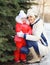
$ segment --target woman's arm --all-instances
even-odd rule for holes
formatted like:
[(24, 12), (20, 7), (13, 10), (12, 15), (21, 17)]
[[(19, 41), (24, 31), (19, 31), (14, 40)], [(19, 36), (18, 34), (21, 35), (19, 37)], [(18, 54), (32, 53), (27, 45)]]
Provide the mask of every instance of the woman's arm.
[(43, 31), (43, 21), (41, 19), (39, 22), (34, 25), (33, 30), (33, 35), (25, 35), (25, 39), (28, 40), (37, 41), (41, 38), (41, 34)]
[(32, 35), (26, 35), (25, 38), (26, 40), (37, 41), (40, 39), (38, 36)]

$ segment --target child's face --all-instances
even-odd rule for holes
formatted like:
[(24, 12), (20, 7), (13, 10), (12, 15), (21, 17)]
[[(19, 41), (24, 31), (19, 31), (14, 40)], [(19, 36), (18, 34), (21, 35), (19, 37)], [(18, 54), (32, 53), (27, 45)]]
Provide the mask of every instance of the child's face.
[(22, 22), (25, 23), (26, 23), (26, 18), (22, 18)]

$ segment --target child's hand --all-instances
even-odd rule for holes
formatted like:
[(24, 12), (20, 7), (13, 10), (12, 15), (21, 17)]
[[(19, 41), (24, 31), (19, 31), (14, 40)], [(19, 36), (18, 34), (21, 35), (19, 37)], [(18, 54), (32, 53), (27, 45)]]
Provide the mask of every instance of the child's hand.
[(20, 37), (24, 37), (24, 33), (21, 31), (19, 32), (17, 32), (17, 36)]

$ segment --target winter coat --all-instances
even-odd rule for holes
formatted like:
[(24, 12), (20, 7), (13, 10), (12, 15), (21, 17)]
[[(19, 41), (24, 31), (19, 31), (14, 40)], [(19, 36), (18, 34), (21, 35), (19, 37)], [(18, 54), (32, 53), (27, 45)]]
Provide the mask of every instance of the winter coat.
[[(21, 31), (26, 34), (32, 34), (32, 30), (28, 23), (21, 23), (23, 22), (18, 20), (18, 22), (16, 24), (15, 29), (16, 33), (21, 32)], [(24, 43), (23, 46), (27, 45), (26, 44), (26, 42), (24, 38), (20, 37), (19, 38), (16, 34), (14, 38), (15, 44), (17, 42)], [(26, 20), (26, 22), (27, 22), (27, 21)]]
[[(27, 32), (27, 34), (31, 34), (32, 32), (31, 28), (28, 24), (24, 23), (25, 24), (17, 23), (16, 24), (16, 28), (15, 26), (16, 32), (20, 32), (21, 31), (26, 34)], [(23, 42), (25, 39), (17, 36), (16, 42), (17, 41)]]

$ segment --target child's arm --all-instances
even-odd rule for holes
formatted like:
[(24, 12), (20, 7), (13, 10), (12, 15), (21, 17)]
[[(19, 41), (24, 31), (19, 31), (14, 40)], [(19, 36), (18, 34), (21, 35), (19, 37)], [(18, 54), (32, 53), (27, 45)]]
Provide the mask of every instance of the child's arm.
[(19, 23), (16, 23), (15, 28), (15, 32), (20, 32), (21, 31), (21, 27)]

